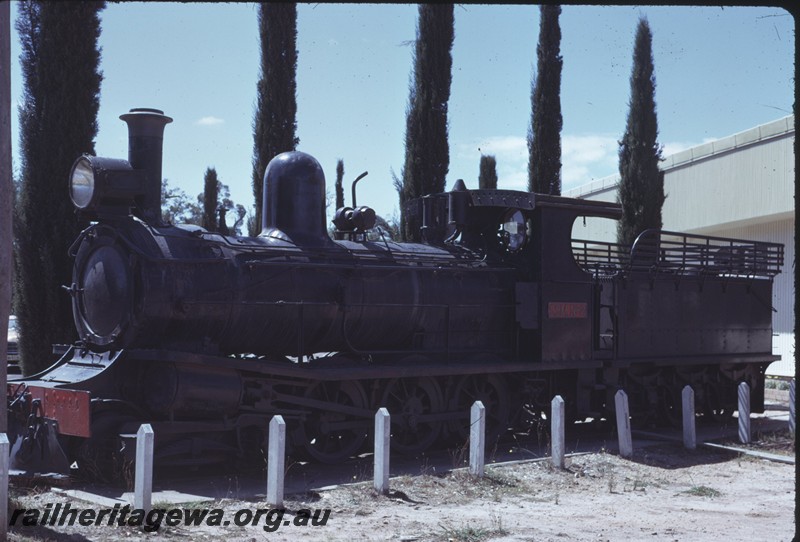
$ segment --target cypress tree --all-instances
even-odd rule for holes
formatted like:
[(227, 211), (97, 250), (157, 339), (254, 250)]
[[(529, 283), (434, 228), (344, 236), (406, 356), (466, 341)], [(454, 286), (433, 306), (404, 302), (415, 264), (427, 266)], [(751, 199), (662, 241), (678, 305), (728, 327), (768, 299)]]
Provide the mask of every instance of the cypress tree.
[(21, 62), (24, 85), (23, 104), (19, 107), (21, 162), (21, 188), (15, 212), (16, 313), (20, 327), (19, 347), (23, 371), (28, 375), (50, 365), (53, 343), (70, 343), (77, 339), (72, 319), (71, 299), (61, 286), (72, 284), (72, 263), (67, 251), (81, 230), (66, 188), (72, 164), (83, 153), (93, 154), (101, 83), (99, 37), (101, 31), (99, 13), (105, 6), (104, 2), (73, 2), (25, 1), (19, 3), (19, 14), (16, 25), (21, 41)]
[(209, 231), (217, 231), (216, 218), (218, 203), (218, 198), (220, 187), (220, 183), (215, 168), (207, 168), (204, 178), (203, 207), (202, 226)]
[(560, 5), (541, 5), (540, 10), (540, 31), (537, 49), (537, 73), (535, 77), (531, 96), (532, 110), (531, 126), (528, 133), (529, 163), (529, 191), (555, 195), (561, 195), (561, 153), (560, 134), (562, 127), (562, 119), (560, 99), (561, 75), (563, 61), (560, 52), (561, 33), (559, 23)]
[[(2, 2), (0, 6), (0, 26), (3, 30), (0, 34), (0, 195), (0, 267), (0, 329), (7, 329), (11, 300), (11, 285), (13, 264), (12, 251), (12, 216), (14, 187), (11, 162), (11, 92), (10, 69), (10, 34), (7, 30), (10, 26), (10, 2)], [(5, 388), (7, 379), (7, 342), (0, 341), (0, 362), (3, 366), (0, 370), (0, 388)], [(0, 411), (0, 433), (7, 433), (7, 409), (3, 407)]]
[(662, 159), (662, 148), (657, 142), (658, 130), (655, 99), (655, 80), (652, 50), (652, 34), (647, 20), (641, 17), (637, 27), (630, 84), (631, 91), (626, 129), (619, 146), (619, 161), (620, 181), (618, 189), (618, 202), (622, 205), (623, 216), (618, 224), (617, 239), (620, 244), (630, 245), (641, 232), (649, 228), (661, 229), (662, 225), (661, 211), (665, 198), (663, 172), (659, 170), (658, 164)]
[(296, 136), (296, 116), (297, 14), (296, 3), (274, 3), (264, 2), (259, 5), (259, 28), (261, 44), (261, 57), (260, 78), (257, 84), (257, 109), (254, 121), (254, 149), (252, 185), (255, 202), (255, 226), (257, 231), (250, 231), (251, 235), (256, 235), (262, 227), (263, 179), (266, 167), (271, 159), (282, 152), (295, 150), (299, 140)]
[(337, 163), (336, 173), (335, 192), (336, 203), (335, 204), (335, 209), (339, 209), (345, 206), (345, 202), (344, 193), (343, 183), (344, 169), (343, 160), (339, 159)]
[(496, 158), (492, 155), (481, 155), (480, 161), (479, 178), (479, 189), (496, 189), (497, 185)]
[(446, 175), (449, 169), (448, 125), (447, 113), (452, 75), (452, 49), (454, 38), (454, 16), (452, 4), (420, 4), (414, 55), (414, 69), (410, 89), (405, 140), (405, 160), (402, 172), (402, 186), (395, 185), (399, 193), (401, 216), (401, 229), (404, 239), (418, 242), (420, 236), (418, 219), (407, 216), (405, 205), (408, 201), (425, 195), (444, 191)]

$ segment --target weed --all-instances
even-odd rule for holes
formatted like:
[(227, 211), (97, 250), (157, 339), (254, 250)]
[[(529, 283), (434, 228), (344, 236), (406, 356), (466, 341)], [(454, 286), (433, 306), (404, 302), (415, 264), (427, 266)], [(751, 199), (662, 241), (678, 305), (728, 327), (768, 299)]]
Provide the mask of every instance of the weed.
[(483, 479), (495, 485), (511, 488), (517, 487), (519, 480), (496, 469), (487, 469), (487, 470)]
[(475, 527), (469, 524), (464, 526), (456, 527), (452, 527), (439, 524), (443, 532), (436, 540), (451, 542), (480, 542), (509, 534), (502, 526), (502, 522), (499, 516), (493, 515), (491, 527)]
[(721, 492), (707, 486), (701, 486), (694, 486), (691, 488), (680, 493), (701, 497), (708, 497), (713, 498), (721, 496)]
[(462, 467), (467, 464), (467, 460), (469, 453), (469, 441), (466, 441), (461, 445), (449, 451), (451, 457), (452, 465), (454, 469)]
[(351, 481), (356, 483), (368, 481), (372, 480), (373, 473), (370, 470), (370, 465), (364, 463), (353, 465), (354, 473)]

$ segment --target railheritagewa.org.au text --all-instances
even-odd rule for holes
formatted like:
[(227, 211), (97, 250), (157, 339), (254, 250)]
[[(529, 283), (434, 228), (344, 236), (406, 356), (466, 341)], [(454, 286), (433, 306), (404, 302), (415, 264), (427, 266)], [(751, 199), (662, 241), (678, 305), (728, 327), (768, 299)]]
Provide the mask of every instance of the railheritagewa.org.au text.
[(244, 508), (232, 512), (217, 508), (155, 508), (148, 511), (127, 505), (116, 504), (111, 508), (96, 509), (75, 507), (68, 503), (49, 503), (42, 508), (17, 508), (9, 515), (9, 526), (33, 527), (38, 526), (96, 526), (121, 527), (126, 526), (141, 527), (148, 532), (157, 531), (161, 526), (190, 528), (203, 526), (218, 527), (234, 526), (245, 527), (260, 527), (267, 532), (273, 532), (282, 527), (324, 527), (330, 518), (331, 509), (299, 509), (293, 514), (287, 514), (285, 509), (275, 508)]

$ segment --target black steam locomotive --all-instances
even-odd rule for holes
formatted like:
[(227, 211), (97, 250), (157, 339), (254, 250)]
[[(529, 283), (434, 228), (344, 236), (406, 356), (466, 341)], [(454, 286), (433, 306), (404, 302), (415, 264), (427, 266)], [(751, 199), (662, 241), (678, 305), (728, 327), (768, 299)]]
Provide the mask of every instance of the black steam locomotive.
[(495, 437), (548, 411), (551, 398), (560, 393), (573, 420), (609, 416), (617, 389), (625, 388), (638, 424), (679, 420), (680, 392), (689, 383), (706, 416), (722, 417), (736, 409), (736, 384), (747, 381), (752, 390), (752, 411), (763, 411), (763, 374), (772, 360), (772, 280), (783, 264), (783, 245), (647, 230), (630, 246), (570, 238), (574, 222), (582, 217), (620, 218), (619, 205), (505, 190), (469, 190), (459, 181), (451, 191), (411, 201), (407, 217), (421, 228), (423, 243), (396, 243), (380, 231), (368, 236), (376, 217), (368, 206), (337, 210), (335, 241), (326, 230), (324, 174), (315, 158), (300, 152), (283, 153), (271, 161), (264, 176), (263, 231), (256, 237), (230, 237), (195, 226), (162, 224), (160, 206), (162, 134), (170, 119), (157, 110), (135, 109), (121, 117), (129, 126), (129, 160), (82, 156), (72, 168), (69, 193), (79, 213), (92, 222), (74, 243), (73, 310), (80, 341), (47, 371), (9, 384), (8, 397), (16, 460), (65, 470), (75, 464), (84, 471), (104, 466), (144, 421), (154, 426), (157, 465), (193, 465), (260, 453), (269, 419), (276, 413), (285, 417), (292, 454), (335, 463), (357, 454), (365, 444), (376, 408), (387, 407), (392, 415), (392, 446), (401, 453), (418, 454), (439, 443), (462, 443), (468, 433), (468, 408), (479, 398), (487, 408), (487, 430)]

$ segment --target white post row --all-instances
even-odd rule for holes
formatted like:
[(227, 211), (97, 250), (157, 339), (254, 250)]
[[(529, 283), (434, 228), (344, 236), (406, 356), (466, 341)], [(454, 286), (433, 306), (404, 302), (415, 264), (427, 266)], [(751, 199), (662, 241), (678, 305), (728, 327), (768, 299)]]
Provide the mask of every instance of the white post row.
[(697, 445), (696, 436), (695, 413), (695, 395), (691, 386), (687, 385), (682, 389), (682, 408), (683, 430), (683, 437), (684, 447), (689, 450), (695, 450)]
[(469, 471), (471, 475), (479, 477), (484, 477), (485, 441), (485, 432), (486, 420), (485, 413), (486, 409), (482, 402), (478, 400), (471, 406), (470, 427), (470, 458)]
[(283, 503), (285, 482), (285, 455), (286, 433), (286, 425), (281, 415), (274, 415), (269, 424), (267, 476), (267, 500), (269, 504), (277, 508), (283, 507)]
[(738, 404), (739, 422), (738, 426), (739, 432), (739, 441), (744, 444), (750, 443), (751, 439), (750, 416), (750, 386), (745, 382), (741, 382), (738, 387)]
[(615, 396), (616, 417), (618, 432), (619, 448), (620, 456), (626, 458), (632, 457), (633, 452), (629, 411), (628, 398), (626, 393), (620, 389)]
[(790, 382), (789, 397), (789, 430), (793, 438), (795, 436), (796, 406), (796, 401), (795, 378)]
[(135, 480), (134, 503), (134, 507), (149, 512), (152, 506), (153, 466), (154, 433), (150, 424), (142, 424), (137, 432), (136, 445)]
[(556, 395), (551, 402), (551, 459), (554, 467), (561, 469), (565, 468), (565, 403), (561, 395)]
[(391, 431), (390, 414), (385, 407), (380, 407), (376, 413), (375, 418), (374, 457), (374, 489), (379, 493), (384, 494), (388, 493), (389, 489), (390, 457), (390, 441)]
[(6, 433), (0, 433), (0, 540), (7, 540), (8, 516), (8, 490), (10, 457), (9, 456), (9, 441)]

